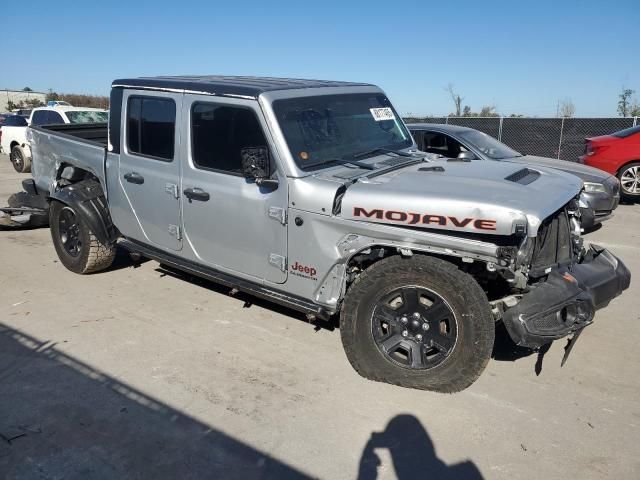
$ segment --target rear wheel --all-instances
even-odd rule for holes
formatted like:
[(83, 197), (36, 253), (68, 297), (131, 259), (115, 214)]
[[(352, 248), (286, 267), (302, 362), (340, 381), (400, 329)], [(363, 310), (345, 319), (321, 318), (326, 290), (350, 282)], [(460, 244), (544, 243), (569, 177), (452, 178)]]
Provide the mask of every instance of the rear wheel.
[(55, 201), (51, 203), (49, 221), (53, 243), (61, 263), (68, 269), (76, 273), (83, 274), (95, 272), (108, 268), (115, 258), (116, 248), (114, 244), (105, 245), (99, 241), (72, 207)]
[(451, 263), (432, 257), (414, 256), (410, 258), (392, 257), (384, 259), (367, 269), (351, 286), (344, 300), (340, 327), (342, 340), (348, 359), (357, 372), (366, 378), (407, 387), (444, 392), (460, 391), (472, 384), (480, 375), (489, 361), (494, 342), (495, 326), (486, 295), (474, 279)]
[(22, 147), (16, 145), (11, 149), (10, 156), (10, 160), (15, 170), (20, 173), (27, 173), (31, 171), (31, 158), (27, 155), (25, 153)]
[(617, 175), (620, 182), (621, 192), (622, 197), (627, 200), (636, 200), (640, 199), (640, 162), (632, 162), (622, 167)]

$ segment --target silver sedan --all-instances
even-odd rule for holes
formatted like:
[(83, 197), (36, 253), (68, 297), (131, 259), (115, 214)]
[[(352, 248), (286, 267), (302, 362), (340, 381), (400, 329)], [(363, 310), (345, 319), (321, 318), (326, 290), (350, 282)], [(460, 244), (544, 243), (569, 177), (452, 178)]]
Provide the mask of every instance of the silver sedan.
[(583, 227), (589, 228), (609, 218), (617, 207), (619, 202), (619, 183), (616, 177), (600, 170), (577, 163), (550, 158), (522, 154), (484, 133), (474, 129), (455, 125), (418, 123), (407, 125), (420, 149), (424, 151), (445, 156), (445, 157), (472, 160), (508, 161), (532, 165), (554, 168), (576, 175), (583, 181), (584, 189), (581, 196), (582, 222)]

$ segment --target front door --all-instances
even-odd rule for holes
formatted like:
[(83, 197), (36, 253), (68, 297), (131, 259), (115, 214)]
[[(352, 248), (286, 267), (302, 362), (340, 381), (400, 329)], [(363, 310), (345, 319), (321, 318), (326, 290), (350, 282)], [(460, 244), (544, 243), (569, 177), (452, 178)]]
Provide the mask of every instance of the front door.
[(286, 267), (287, 237), (285, 214), (287, 203), (287, 185), (284, 175), (277, 171), (280, 183), (277, 187), (259, 187), (254, 181), (243, 178), (241, 166), (241, 149), (249, 147), (268, 147), (275, 170), (274, 149), (267, 135), (263, 115), (256, 101), (224, 98), (208, 98), (195, 95), (185, 95), (184, 102), (185, 131), (183, 135), (187, 142), (187, 152), (184, 156), (182, 186), (185, 239), (201, 262), (232, 274), (243, 274), (257, 279), (281, 284), (287, 279)]
[(130, 208), (134, 215), (136, 222), (124, 222), (122, 234), (128, 237), (163, 249), (180, 250), (182, 246), (181, 240), (179, 190), (180, 164), (180, 119), (183, 95), (163, 92), (126, 91), (123, 106), (125, 113), (123, 122), (124, 140), (119, 162), (119, 179), (120, 185), (129, 204), (126, 208)]

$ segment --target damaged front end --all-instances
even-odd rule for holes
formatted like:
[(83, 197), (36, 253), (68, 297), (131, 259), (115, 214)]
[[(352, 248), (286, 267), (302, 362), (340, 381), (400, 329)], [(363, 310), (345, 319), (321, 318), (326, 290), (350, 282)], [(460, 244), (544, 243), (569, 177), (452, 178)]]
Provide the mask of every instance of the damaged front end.
[(528, 242), (521, 251), (521, 256), (530, 257), (527, 273), (529, 284), (523, 293), (503, 303), (502, 320), (513, 341), (518, 345), (535, 349), (552, 341), (576, 333), (593, 321), (596, 310), (604, 307), (630, 285), (630, 272), (620, 260), (606, 249), (592, 244), (585, 252), (580, 235), (580, 228), (574, 208), (568, 206), (543, 222), (536, 237)]

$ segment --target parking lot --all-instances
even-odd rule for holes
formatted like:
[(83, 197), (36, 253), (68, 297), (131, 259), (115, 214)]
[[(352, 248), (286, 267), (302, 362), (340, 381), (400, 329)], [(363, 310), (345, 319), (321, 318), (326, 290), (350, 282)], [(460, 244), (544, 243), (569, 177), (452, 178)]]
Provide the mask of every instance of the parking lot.
[[(338, 331), (307, 323), (303, 315), (242, 295), (230, 296), (228, 290), (204, 281), (182, 277), (152, 261), (137, 261), (122, 251), (111, 270), (93, 275), (79, 277), (59, 264), (47, 229), (0, 231), (0, 478), (118, 478), (125, 472), (139, 478), (482, 478), (493, 479), (640, 478), (640, 375), (640, 320), (638, 275), (640, 271), (640, 204), (619, 206), (614, 218), (586, 237), (588, 241), (608, 247), (625, 261), (634, 276), (630, 289), (597, 315), (595, 324), (585, 330), (564, 368), (559, 368), (565, 342), (555, 342), (542, 361), (541, 374), (534, 373), (538, 355), (523, 356), (501, 339), (484, 375), (468, 389), (453, 396), (405, 389), (364, 380), (353, 371), (344, 355)], [(20, 188), (20, 180), (27, 177), (14, 172), (6, 156), (0, 154), (0, 204)]]

